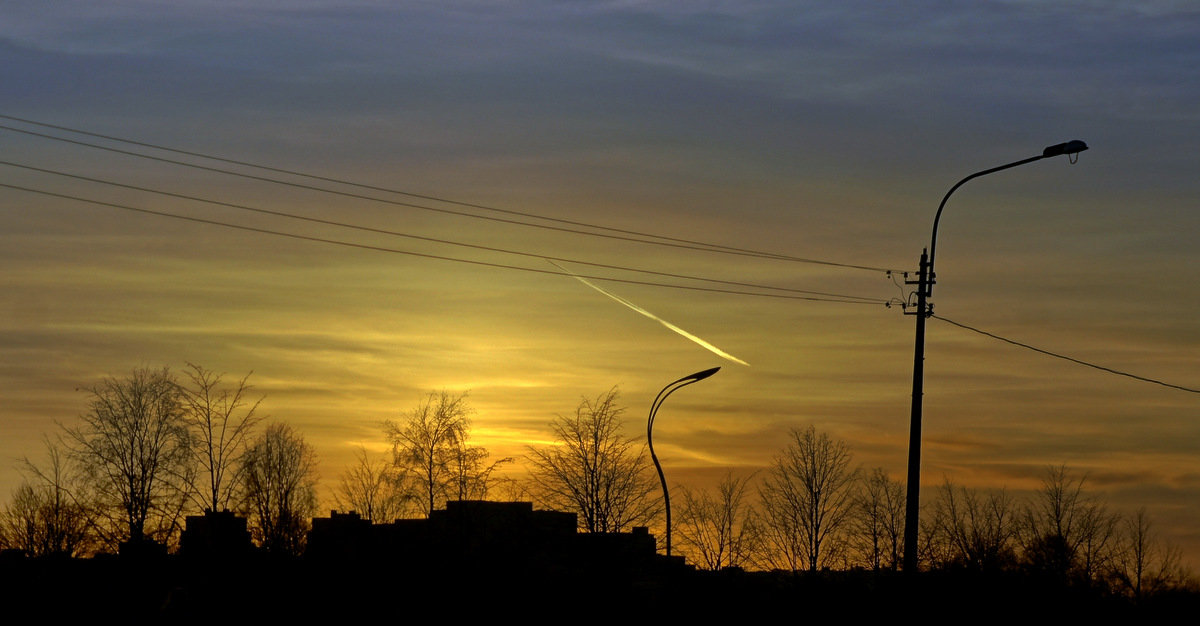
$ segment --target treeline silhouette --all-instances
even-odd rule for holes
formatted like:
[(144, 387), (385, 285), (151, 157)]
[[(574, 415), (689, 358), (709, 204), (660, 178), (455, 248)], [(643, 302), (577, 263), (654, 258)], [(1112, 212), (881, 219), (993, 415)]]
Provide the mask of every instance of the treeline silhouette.
[[(751, 475), (727, 474), (712, 491), (676, 486), (675, 534), (684, 559), (661, 557), (645, 527), (659, 529), (663, 505), (641, 440), (626, 434), (617, 389), (580, 401), (573, 413), (558, 416), (551, 425), (556, 444), (528, 447), (526, 479), (501, 478), (497, 470), (515, 459), (497, 459), (471, 441), (472, 410), (465, 393), (434, 392), (380, 431), (391, 453), (375, 459), (363, 448), (334, 488), (334, 503), (344, 512), (317, 519), (316, 455), (300, 434), (283, 422), (264, 423), (248, 376), (233, 380), (190, 363), (180, 376), (167, 369), (142, 368), (94, 386), (80, 419), (45, 439), (44, 460), (22, 459), (23, 480), (0, 515), (0, 546), (8, 584), (44, 599), (38, 580), (101, 600), (121, 587), (112, 580), (97, 584), (94, 572), (152, 567), (183, 586), (148, 592), (153, 607), (200, 607), (224, 577), (265, 576), (259, 583), (289, 597), (322, 586), (349, 594), (386, 591), (384, 580), (407, 580), (408, 589), (441, 599), (454, 592), (431, 581), (451, 579), (477, 593), (515, 593), (531, 585), (554, 590), (557, 601), (581, 600), (589, 587), (634, 598), (701, 603), (716, 593), (765, 606), (801, 595), (821, 604), (867, 592), (898, 602), (953, 590), (957, 603), (1015, 594), (1044, 604), (1065, 599), (1100, 610), (1195, 603), (1200, 593), (1174, 547), (1157, 533), (1145, 510), (1120, 515), (1087, 489), (1086, 477), (1064, 466), (1046, 468), (1039, 490), (1021, 500), (1002, 489), (976, 490), (946, 480), (922, 511), (920, 576), (897, 574), (904, 550), (904, 486), (883, 469), (856, 466), (850, 446), (811, 426), (794, 429), (767, 469)], [(225, 602), (240, 606), (273, 599), (227, 591)], [(462, 505), (495, 497), (516, 502), (496, 508)], [(182, 544), (187, 551), (220, 558), (172, 560)], [(491, 577), (482, 573), (499, 564), (520, 577)], [(229, 534), (214, 549), (214, 523)], [(225, 571), (230, 562), (252, 563), (250, 570)], [(311, 540), (320, 544), (302, 561)]]

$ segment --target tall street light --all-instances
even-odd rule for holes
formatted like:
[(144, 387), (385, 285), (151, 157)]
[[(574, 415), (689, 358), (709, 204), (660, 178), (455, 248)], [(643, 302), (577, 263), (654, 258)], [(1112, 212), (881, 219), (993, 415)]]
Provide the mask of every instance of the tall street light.
[(666, 513), (666, 555), (671, 556), (671, 513), (669, 493), (662, 467), (654, 451), (652, 439), (652, 429), (657, 411), (669, 395), (678, 389), (710, 377), (718, 371), (721, 367), (714, 367), (682, 378), (669, 384), (660, 391), (652, 404), (649, 414), (647, 426), (647, 439), (652, 459), (657, 470), (661, 482)]
[(905, 282), (917, 285), (917, 301), (913, 311), (906, 310), (905, 314), (916, 315), (916, 331), (907, 482), (904, 552), (904, 571), (915, 572), (917, 568), (918, 554), (917, 550), (919, 515), (920, 459), (924, 351), (926, 319), (932, 315), (932, 303), (928, 302), (935, 282), (934, 264), (938, 226), (942, 212), (950, 196), (961, 186), (972, 179), (1047, 158), (1064, 155), (1075, 155), (1089, 148), (1083, 141), (1074, 140), (1044, 148), (1042, 154), (971, 174), (952, 186), (942, 200), (935, 216), (929, 248), (921, 253), (918, 280)]

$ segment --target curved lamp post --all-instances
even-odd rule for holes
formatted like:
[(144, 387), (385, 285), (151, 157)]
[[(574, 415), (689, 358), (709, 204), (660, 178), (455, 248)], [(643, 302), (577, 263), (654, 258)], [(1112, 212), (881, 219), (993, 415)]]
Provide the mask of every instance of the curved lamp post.
[(938, 225), (943, 210), (949, 197), (961, 186), (972, 179), (1047, 158), (1064, 155), (1075, 155), (1089, 148), (1083, 141), (1074, 140), (1044, 148), (1042, 154), (971, 174), (958, 182), (944, 196), (935, 215), (929, 249), (921, 254), (918, 280), (905, 282), (917, 285), (917, 301), (914, 311), (904, 313), (916, 316), (916, 331), (907, 482), (904, 546), (904, 571), (915, 572), (917, 568), (918, 552), (917, 548), (919, 517), (920, 459), (924, 348), (926, 319), (932, 315), (932, 303), (927, 302), (932, 294), (932, 286), (935, 282), (934, 263)]
[(669, 395), (680, 388), (710, 377), (718, 371), (721, 367), (715, 367), (710, 369), (695, 373), (670, 383), (660, 391), (652, 404), (649, 414), (647, 426), (647, 439), (652, 459), (657, 470), (661, 482), (666, 513), (666, 555), (671, 556), (671, 512), (669, 494), (662, 467), (654, 451), (652, 439), (652, 430), (657, 411)]

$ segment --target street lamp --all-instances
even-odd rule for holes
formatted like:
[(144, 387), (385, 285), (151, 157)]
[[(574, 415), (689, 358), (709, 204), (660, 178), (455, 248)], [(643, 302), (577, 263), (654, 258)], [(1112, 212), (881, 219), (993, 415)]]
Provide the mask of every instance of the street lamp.
[(972, 179), (1047, 158), (1064, 155), (1075, 155), (1089, 148), (1083, 141), (1074, 140), (1044, 148), (1042, 154), (971, 174), (952, 186), (942, 200), (935, 216), (929, 248), (921, 253), (918, 280), (905, 283), (917, 285), (917, 301), (913, 311), (906, 310), (905, 314), (916, 315), (916, 330), (907, 483), (904, 547), (904, 571), (915, 572), (917, 568), (917, 550), (919, 515), (920, 457), (924, 351), (926, 318), (932, 315), (932, 304), (926, 300), (932, 296), (932, 287), (935, 282), (934, 263), (938, 225), (943, 210), (949, 197), (961, 186)]
[(679, 379), (669, 384), (660, 391), (652, 404), (649, 414), (647, 426), (647, 439), (652, 459), (657, 470), (661, 482), (666, 513), (666, 555), (671, 556), (671, 512), (668, 488), (661, 465), (654, 451), (652, 439), (652, 429), (657, 411), (668, 396), (676, 390), (709, 377), (716, 373), (721, 367), (714, 367)]

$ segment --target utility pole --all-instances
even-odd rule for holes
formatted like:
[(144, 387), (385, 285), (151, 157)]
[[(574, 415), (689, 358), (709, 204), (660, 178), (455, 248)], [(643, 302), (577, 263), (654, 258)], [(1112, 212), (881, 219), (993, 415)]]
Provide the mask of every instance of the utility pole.
[(906, 507), (904, 538), (904, 556), (903, 571), (915, 573), (917, 566), (917, 549), (919, 522), (919, 494), (923, 392), (923, 372), (926, 320), (932, 312), (932, 304), (927, 302), (933, 281), (927, 250), (923, 249), (920, 259), (918, 280), (904, 283), (917, 285), (917, 301), (913, 311), (905, 310), (905, 315), (916, 315), (916, 330), (913, 373), (908, 466), (907, 470)]

